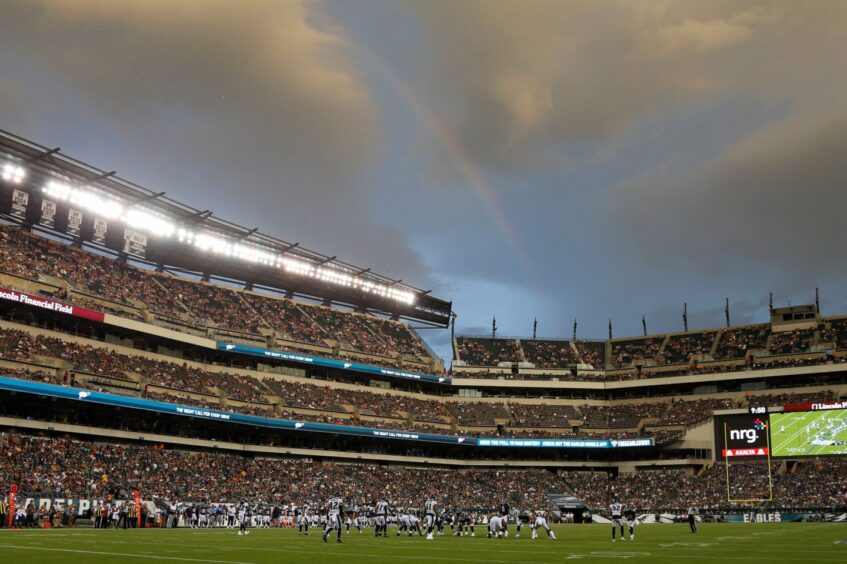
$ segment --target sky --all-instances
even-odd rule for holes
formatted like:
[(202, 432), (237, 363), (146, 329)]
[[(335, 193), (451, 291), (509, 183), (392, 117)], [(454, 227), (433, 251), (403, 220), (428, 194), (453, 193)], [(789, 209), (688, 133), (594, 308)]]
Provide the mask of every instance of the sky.
[[(724, 298), (730, 298), (733, 323), (766, 322), (769, 291), (776, 305), (811, 303), (819, 286), (824, 314), (846, 314), (844, 212), (847, 202), (847, 2), (837, 1), (423, 0), (298, 1), (224, 0), (0, 0), (0, 128), (63, 152), (216, 215), (416, 285), (454, 302), (457, 334), (488, 334), (496, 314), (499, 335), (530, 336), (537, 317), (539, 337), (570, 337), (575, 318), (580, 338), (605, 338), (611, 318), (615, 336), (640, 335), (642, 314), (651, 333), (682, 330), (682, 303), (687, 303), (690, 328), (722, 327)], [(449, 331), (420, 331), (444, 358), (450, 357)]]

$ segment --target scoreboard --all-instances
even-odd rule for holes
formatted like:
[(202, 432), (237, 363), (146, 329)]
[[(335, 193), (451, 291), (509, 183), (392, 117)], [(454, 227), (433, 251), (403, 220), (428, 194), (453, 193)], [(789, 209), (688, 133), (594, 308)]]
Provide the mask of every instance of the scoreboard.
[(828, 456), (847, 454), (847, 402), (818, 403), (787, 405), (780, 408), (770, 408), (763, 406), (751, 406), (746, 414), (719, 414), (714, 417), (716, 456), (718, 460), (737, 458)]

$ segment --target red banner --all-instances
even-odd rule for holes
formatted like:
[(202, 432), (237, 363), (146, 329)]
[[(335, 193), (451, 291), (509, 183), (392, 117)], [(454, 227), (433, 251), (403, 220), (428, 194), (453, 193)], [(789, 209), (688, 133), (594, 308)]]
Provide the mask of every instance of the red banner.
[(814, 411), (847, 409), (847, 402), (842, 402), (836, 401), (834, 402), (822, 402), (818, 403), (796, 404), (787, 405), (783, 407), (783, 412)]
[(92, 320), (98, 322), (103, 322), (105, 318), (104, 313), (56, 301), (48, 298), (44, 298), (35, 296), (14, 290), (4, 288), (0, 288), (0, 300), (9, 301), (56, 312), (62, 314)]
[(134, 497), (137, 516), (137, 528), (141, 528), (142, 524), (141, 509), (141, 496), (140, 492), (136, 490), (134, 493)]
[(7, 526), (12, 527), (16, 511), (16, 498), (18, 491), (18, 485), (13, 483), (10, 487), (9, 504), (9, 522)]
[(726, 449), (722, 450), (722, 457), (730, 457), (734, 456), (738, 457), (751, 456), (765, 456), (769, 453), (769, 449), (764, 447), (754, 447), (756, 448), (736, 449)]

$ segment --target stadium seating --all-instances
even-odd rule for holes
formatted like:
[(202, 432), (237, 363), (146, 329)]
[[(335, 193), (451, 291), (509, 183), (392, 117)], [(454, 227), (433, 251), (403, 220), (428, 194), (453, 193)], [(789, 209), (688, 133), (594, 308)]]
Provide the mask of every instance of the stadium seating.
[(458, 357), (469, 366), (496, 366), (501, 362), (520, 362), (520, 356), (517, 343), (514, 339), (498, 339), (463, 337), (457, 337), (456, 342)]
[(715, 358), (725, 359), (740, 358), (744, 358), (748, 351), (764, 349), (766, 347), (768, 332), (768, 326), (764, 325), (755, 325), (757, 326), (740, 327), (736, 327), (725, 330), (719, 335), (719, 339), (715, 355)]
[(771, 475), (768, 474), (767, 460), (753, 460), (733, 462), (728, 471), (724, 463), (717, 463), (695, 475), (688, 469), (664, 468), (617, 475), (604, 472), (573, 472), (563, 475), (570, 491), (593, 510), (607, 514), (612, 498), (616, 497), (640, 513), (666, 512), (684, 514), (688, 506), (696, 506), (701, 514), (750, 508), (750, 503), (744, 500), (766, 500), (770, 497), (769, 480), (775, 481), (773, 501), (759, 502), (755, 506), (780, 510), (789, 509), (808, 509), (843, 506), (843, 498), (847, 489), (843, 481), (835, 478), (842, 475), (847, 468), (845, 460), (831, 458), (798, 463), (794, 466), (795, 470), (780, 477), (778, 460), (772, 463)]
[(525, 404), (514, 402), (509, 404), (512, 416), (513, 424), (518, 427), (564, 428), (570, 427), (572, 421), (579, 419), (576, 409), (572, 406), (566, 405)]
[(693, 355), (703, 355), (709, 353), (717, 333), (716, 331), (706, 331), (708, 332), (678, 334), (669, 336), (662, 353), (662, 358), (665, 364), (687, 363)]
[(578, 359), (569, 341), (537, 340), (522, 339), (520, 345), (525, 355), (526, 361), (534, 364), (536, 368), (553, 369), (564, 369), (578, 363)]
[(771, 354), (780, 355), (795, 354), (808, 351), (808, 350), (814, 339), (814, 329), (800, 329), (791, 331), (773, 333), (769, 349)]
[(591, 365), (596, 369), (601, 369), (605, 368), (605, 361), (606, 343), (603, 341), (580, 341), (578, 340), (573, 343), (577, 349), (583, 364)]
[(204, 330), (210, 326), (223, 331), (244, 333), (245, 338), (256, 340), (260, 333), (274, 330), (284, 339), (325, 348), (324, 355), (333, 356), (331, 350), (347, 351), (347, 355), (359, 353), (369, 355), (374, 362), (390, 366), (403, 366), (403, 359), (397, 355), (406, 355), (408, 361), (431, 364), (433, 359), (420, 339), (403, 323), (270, 296), (138, 269), (104, 256), (82, 251), (54, 241), (25, 233), (14, 227), (0, 227), (0, 271), (27, 278), (41, 275), (70, 282), (74, 291), (67, 296), (71, 301), (102, 310), (104, 303), (83, 296), (101, 297), (122, 304), (121, 308), (108, 308), (114, 313), (140, 318), (145, 307), (158, 316)]
[(667, 404), (655, 403), (631, 403), (612, 406), (583, 405), (580, 409), (583, 417), (583, 427), (591, 429), (603, 429), (632, 428), (637, 427), (642, 419), (651, 418), (660, 418), (667, 408)]
[(617, 368), (622, 368), (632, 363), (637, 360), (650, 359), (655, 359), (664, 340), (664, 336), (649, 337), (623, 340), (611, 341), (611, 352), (613, 365)]
[(728, 409), (741, 406), (728, 399), (698, 399), (687, 401), (673, 401), (658, 423), (661, 425), (691, 425), (710, 419), (714, 410)]
[(561, 489), (562, 483), (554, 473), (544, 470), (458, 470), (376, 466), (368, 464), (324, 464), (306, 459), (251, 458), (217, 452), (190, 452), (167, 449), (163, 446), (140, 446), (0, 433), (0, 474), (6, 481), (18, 484), (23, 493), (53, 497), (130, 499), (134, 490), (141, 490), (145, 498), (160, 497), (168, 500), (234, 502), (244, 499), (303, 504), (309, 502), (316, 506), (332, 494), (373, 504), (382, 498), (407, 506), (422, 507), (427, 499), (434, 496), (442, 507), (493, 509), (505, 500), (520, 508), (547, 509), (552, 507), (545, 491)]
[(841, 318), (843, 319), (832, 320), (830, 323), (832, 338), (831, 339), (821, 339), (825, 342), (834, 342), (837, 348), (841, 350), (847, 349), (847, 318)]
[(510, 415), (504, 403), (465, 402), (451, 402), (446, 405), (453, 416), (455, 416), (459, 424), (465, 426), (491, 426), (495, 425), (495, 420), (506, 420), (510, 419)]

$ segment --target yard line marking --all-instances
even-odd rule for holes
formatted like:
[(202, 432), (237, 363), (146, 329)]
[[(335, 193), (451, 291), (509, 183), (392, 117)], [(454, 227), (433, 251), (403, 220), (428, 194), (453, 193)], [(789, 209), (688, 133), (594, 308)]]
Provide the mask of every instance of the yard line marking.
[(138, 553), (122, 553), (60, 548), (52, 548), (36, 546), (29, 546), (6, 544), (0, 544), (0, 547), (27, 550), (34, 550), (88, 554), (129, 557), (165, 560), (173, 560), (197, 562), (210, 562), (220, 564), (257, 564), (252, 562), (235, 561), (227, 560), (216, 560), (192, 558), (163, 556), (149, 555)]

